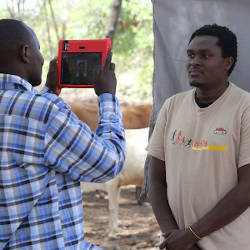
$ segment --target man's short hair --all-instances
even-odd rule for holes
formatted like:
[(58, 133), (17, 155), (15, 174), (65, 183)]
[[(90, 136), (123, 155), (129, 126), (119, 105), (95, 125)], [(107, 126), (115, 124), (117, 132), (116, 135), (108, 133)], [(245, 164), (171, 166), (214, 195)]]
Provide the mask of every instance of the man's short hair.
[(228, 71), (228, 76), (231, 74), (237, 61), (237, 38), (235, 34), (225, 26), (220, 26), (216, 24), (211, 24), (213, 25), (205, 25), (200, 28), (194, 32), (191, 36), (189, 43), (193, 40), (194, 37), (199, 36), (213, 36), (218, 38), (218, 42), (217, 44), (222, 50), (222, 57), (224, 58), (233, 56), (234, 61), (231, 67)]
[(5, 49), (10, 47), (14, 45), (17, 46), (21, 44), (24, 44), (30, 41), (31, 33), (31, 29), (25, 24), (21, 21), (13, 19), (0, 19), (0, 35), (1, 33), (0, 40), (0, 45), (1, 45), (0, 49)]

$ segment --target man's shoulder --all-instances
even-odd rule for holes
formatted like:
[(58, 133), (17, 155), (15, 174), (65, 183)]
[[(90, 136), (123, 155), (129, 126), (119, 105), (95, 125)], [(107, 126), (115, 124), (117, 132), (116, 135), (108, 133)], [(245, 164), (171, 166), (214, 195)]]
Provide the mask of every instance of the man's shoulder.
[(182, 92), (176, 94), (171, 97), (171, 98), (178, 99), (176, 100), (181, 99), (182, 99), (186, 97), (189, 97), (193, 95), (194, 89), (192, 89)]
[(48, 98), (48, 96), (41, 95), (39, 92), (39, 94), (35, 94), (30, 97), (33, 98), (33, 101), (28, 103), (29, 107), (30, 111), (31, 110), (30, 114), (30, 118), (37, 119), (45, 123), (49, 122), (61, 108), (62, 105), (59, 105), (61, 98), (54, 99)]
[(43, 93), (42, 96), (46, 100), (53, 103), (54, 104), (59, 108), (71, 110), (70, 105), (67, 103), (60, 97), (55, 94), (47, 92), (45, 93)]
[(57, 108), (56, 105), (55, 101), (39, 93), (37, 93), (23, 92), (23, 98), (26, 99), (27, 99), (27, 104), (33, 104), (37, 109), (42, 108), (42, 109), (50, 107)]
[(177, 104), (184, 103), (182, 102), (186, 100), (190, 100), (190, 98), (192, 98), (194, 90), (192, 89), (187, 91), (186, 91), (178, 93), (177, 93), (166, 100), (170, 104)]
[[(46, 123), (49, 119), (50, 116), (59, 109), (52, 101), (42, 95), (38, 93), (34, 93), (27, 91), (11, 91), (13, 90), (7, 92), (4, 99), (6, 100), (2, 102), (3, 105), (6, 104), (6, 107), (4, 112), (6, 112), (10, 115), (14, 115), (29, 119), (33, 119), (39, 121), (45, 122)], [(8, 106), (12, 108), (7, 109)]]
[(239, 87), (236, 84), (232, 83), (230, 84), (232, 85), (231, 92), (233, 96), (233, 99), (237, 99), (237, 102), (242, 105), (250, 105), (250, 93)]
[(186, 105), (185, 102), (189, 103), (192, 98), (192, 97), (194, 90), (192, 89), (187, 91), (178, 93), (166, 99), (164, 103), (163, 104), (161, 109), (166, 111), (168, 112), (173, 107), (179, 106), (184, 104), (185, 105)]

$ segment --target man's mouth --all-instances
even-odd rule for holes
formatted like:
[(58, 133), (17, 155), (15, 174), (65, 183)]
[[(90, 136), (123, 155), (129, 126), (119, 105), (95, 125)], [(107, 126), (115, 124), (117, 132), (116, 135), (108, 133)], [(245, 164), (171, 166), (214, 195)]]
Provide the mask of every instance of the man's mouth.
[(189, 70), (189, 76), (194, 77), (198, 76), (204, 73), (202, 71), (197, 69), (192, 69), (194, 70)]

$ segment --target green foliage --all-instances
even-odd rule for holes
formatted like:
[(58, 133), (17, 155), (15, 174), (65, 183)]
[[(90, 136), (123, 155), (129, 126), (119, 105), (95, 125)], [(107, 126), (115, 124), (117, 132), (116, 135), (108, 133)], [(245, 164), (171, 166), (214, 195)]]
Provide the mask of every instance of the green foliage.
[[(152, 22), (152, 8), (149, 0), (123, 0), (122, 4), (122, 8), (114, 41), (113, 42), (113, 60), (116, 65), (116, 70), (118, 81), (118, 94), (136, 100), (151, 101), (153, 64), (152, 51), (153, 45)], [(54, 14), (60, 39), (100, 39), (104, 37), (109, 21), (113, 0), (69, 0), (51, 0)], [(45, 60), (43, 80), (46, 78), (49, 62), (57, 53), (58, 40), (49, 3), (49, 1), (25, 0), (24, 8), (18, 12), (17, 9), (12, 9), (16, 19), (22, 20), (28, 25), (33, 28), (37, 35), (40, 42), (42, 54), (44, 55)], [(10, 13), (5, 5), (0, 7), (0, 12), (1, 18), (10, 18)], [(19, 1), (13, 1), (4, 0), (12, 7), (11, 3)], [(68, 90), (72, 92), (78, 90)]]
[(124, 96), (129, 96), (137, 99), (151, 101), (152, 81), (153, 66), (152, 49), (153, 45), (152, 22), (152, 12), (151, 5), (144, 1), (128, 0), (123, 2), (121, 14), (114, 43), (114, 51), (116, 56), (114, 58), (118, 66), (117, 71), (122, 77), (119, 78), (121, 86), (122, 86), (120, 90)]

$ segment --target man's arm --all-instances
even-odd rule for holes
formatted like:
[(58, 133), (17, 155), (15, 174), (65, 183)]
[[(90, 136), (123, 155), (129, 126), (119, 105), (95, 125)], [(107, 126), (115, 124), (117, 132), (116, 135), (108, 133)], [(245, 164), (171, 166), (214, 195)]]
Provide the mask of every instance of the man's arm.
[[(99, 121), (96, 133), (93, 133), (89, 127), (85, 123), (81, 121), (70, 111), (58, 105), (53, 105), (49, 104), (50, 107), (49, 112), (50, 116), (46, 125), (45, 141), (44, 150), (45, 150), (44, 157), (46, 164), (62, 174), (69, 175), (72, 179), (80, 181), (97, 182), (103, 182), (112, 178), (118, 174), (123, 167), (126, 153), (124, 128), (122, 122), (121, 112), (118, 100), (115, 96), (116, 90), (116, 85), (115, 66), (111, 61), (111, 55), (108, 55), (103, 71), (99, 72), (94, 85), (95, 91), (99, 98)], [(57, 102), (58, 97), (53, 103)]]
[[(179, 231), (178, 226), (174, 218), (168, 202), (167, 193), (166, 175), (165, 168), (165, 162), (158, 159), (152, 156), (149, 166), (149, 197), (152, 207), (154, 214), (164, 236), (168, 236), (174, 232)], [(191, 250), (199, 250), (200, 248), (195, 244)], [(190, 234), (189, 237), (194, 238)]]
[(165, 162), (158, 159), (154, 157), (152, 157), (150, 162), (149, 169), (149, 199), (151, 203), (153, 211), (155, 215), (157, 221), (163, 233), (167, 233), (169, 231), (176, 229), (178, 230), (178, 227), (172, 213), (168, 203), (167, 194), (166, 174), (165, 171)]
[[(250, 186), (250, 163), (238, 169), (238, 184), (217, 204), (212, 210), (191, 226), (195, 233), (201, 238), (206, 236), (216, 231), (230, 223), (242, 214), (245, 210), (249, 208), (250, 204), (250, 192), (249, 194)], [(185, 247), (198, 241), (198, 239), (194, 240), (196, 237), (190, 238), (190, 230), (186, 229), (187, 230), (182, 230), (176, 233), (170, 238), (167, 240), (163, 246), (170, 250), (189, 249)]]

